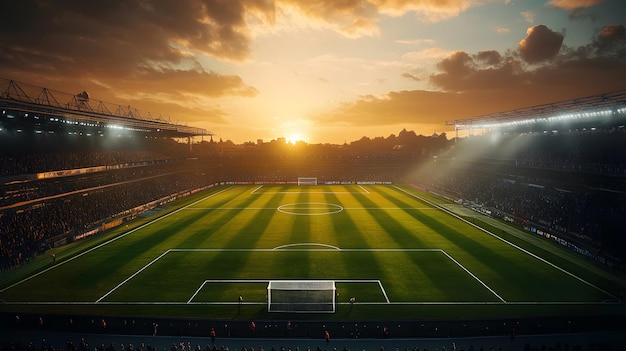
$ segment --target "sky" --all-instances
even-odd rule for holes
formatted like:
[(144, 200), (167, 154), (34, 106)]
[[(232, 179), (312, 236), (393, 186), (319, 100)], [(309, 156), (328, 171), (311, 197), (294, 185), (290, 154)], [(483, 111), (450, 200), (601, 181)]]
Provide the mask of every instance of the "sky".
[(236, 143), (284, 138), (291, 141), (340, 144), (361, 139), (394, 136), (404, 129), (425, 135), (445, 132), (451, 138), (455, 129), (445, 122), (626, 89), (626, 0), (109, 0), (105, 1), (49, 0), (9, 0), (0, 2), (0, 71), (0, 77), (68, 93), (87, 91), (93, 99), (136, 108), (177, 123), (209, 130), (215, 140), (230, 140)]

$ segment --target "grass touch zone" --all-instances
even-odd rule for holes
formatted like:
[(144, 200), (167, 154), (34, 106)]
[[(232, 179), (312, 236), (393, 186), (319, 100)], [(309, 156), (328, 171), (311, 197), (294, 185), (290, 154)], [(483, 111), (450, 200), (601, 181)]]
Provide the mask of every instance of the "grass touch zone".
[(541, 248), (503, 230), (485, 230), (468, 220), (452, 214), (442, 206), (443, 200), (408, 186), (380, 185), (241, 185), (216, 187), (173, 204), (148, 218), (142, 218), (105, 236), (59, 249), (56, 263), (41, 261), (21, 270), (22, 275), (5, 275), (0, 281), (0, 309), (4, 311), (62, 311), (80, 313), (130, 314), (222, 318), (289, 318), (284, 313), (267, 313), (266, 290), (269, 280), (335, 280), (337, 288), (337, 309), (335, 314), (301, 316), (297, 318), (352, 319), (392, 318), (396, 319), (431, 318), (475, 318), (541, 315), (579, 315), (624, 313), (620, 298), (625, 285), (623, 280), (546, 241)]

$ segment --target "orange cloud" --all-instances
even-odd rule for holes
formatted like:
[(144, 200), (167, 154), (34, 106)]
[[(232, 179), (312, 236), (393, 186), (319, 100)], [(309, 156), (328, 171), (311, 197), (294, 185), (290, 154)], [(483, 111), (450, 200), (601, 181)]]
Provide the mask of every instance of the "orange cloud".
[(307, 19), (323, 23), (329, 28), (350, 37), (356, 37), (376, 35), (379, 33), (376, 8), (369, 3), (364, 1), (344, 1), (322, 0), (277, 0), (278, 6), (293, 9), (302, 15)]
[(544, 25), (538, 25), (527, 29), (527, 37), (519, 42), (519, 47), (518, 49), (521, 56), (526, 62), (532, 63), (536, 63), (547, 60), (556, 56), (560, 49), (564, 38), (563, 34), (552, 31)]
[[(220, 61), (245, 62), (251, 55), (253, 41), (258, 33), (279, 27), (281, 20), (297, 18), (306, 26), (310, 23), (349, 37), (378, 35), (380, 21), (386, 16), (413, 14), (425, 21), (436, 21), (455, 16), (482, 2), (474, 0), (239, 0), (217, 1), (183, 0), (154, 4), (150, 1), (57, 2), (53, 7), (49, 1), (0, 1), (0, 13), (10, 14), (0, 22), (0, 75), (53, 88), (61, 86), (66, 92), (88, 90), (94, 99), (109, 101), (129, 101), (134, 107), (182, 118), (186, 121), (209, 121), (213, 123), (226, 123), (229, 117), (214, 99), (219, 97), (222, 103), (236, 103), (224, 97), (256, 97), (260, 92), (237, 75), (216, 73)], [(442, 124), (444, 120), (492, 112), (620, 89), (626, 79), (626, 36), (623, 25), (606, 26), (589, 45), (573, 48), (563, 47), (563, 35), (542, 25), (531, 28), (515, 50), (500, 52), (489, 50), (473, 53), (462, 51), (449, 54), (441, 49), (432, 48), (405, 54), (403, 60), (413, 62), (403, 75), (408, 81), (431, 85), (433, 91), (419, 90), (391, 91), (381, 95), (369, 95), (345, 104), (318, 119), (334, 125), (371, 125), (425, 123)], [(570, 6), (592, 6), (598, 2), (552, 1), (550, 5), (562, 8)], [(423, 62), (438, 62), (438, 72), (431, 74)], [(395, 41), (404, 44), (421, 44), (415, 41)], [(293, 18), (286, 18), (285, 11), (292, 11)]]
[(294, 9), (307, 18), (323, 24), (330, 29), (352, 38), (378, 35), (380, 30), (378, 26), (381, 17), (385, 16), (398, 17), (410, 13), (416, 14), (418, 18), (426, 22), (437, 22), (457, 16), (471, 7), (480, 5), (480, 2), (468, 0), (450, 0), (446, 1), (434, 0), (370, 0), (358, 1), (316, 0), (276, 0), (276, 6)]
[(413, 126), (422, 125), (437, 125), (442, 127), (446, 120), (458, 119), (526, 106), (523, 102), (510, 99), (510, 92), (484, 91), (479, 90), (461, 93), (456, 93), (437, 91), (415, 90), (411, 91), (404, 91), (390, 92), (382, 96), (365, 96), (353, 103), (345, 104), (333, 112), (318, 117), (318, 123), (354, 127), (403, 125)]
[(501, 63), (502, 57), (500, 53), (494, 50), (489, 50), (491, 51), (482, 51), (477, 54), (476, 57), (477, 60), (484, 62), (489, 65), (497, 65)]
[(599, 52), (611, 53), (621, 58), (626, 58), (626, 30), (624, 25), (610, 25), (604, 27), (594, 41), (594, 47)]
[(10, 14), (0, 24), (0, 75), (55, 88), (61, 81), (64, 91), (89, 91), (96, 100), (117, 101), (123, 99), (151, 111), (168, 114), (178, 110), (187, 118), (199, 114), (198, 109), (204, 108), (209, 116), (221, 116), (216, 106), (206, 106), (205, 99), (228, 96), (256, 96), (258, 91), (244, 82), (239, 76), (220, 74), (204, 69), (196, 57), (197, 52), (234, 61), (249, 56), (250, 38), (246, 24), (246, 13), (254, 13), (270, 22), (273, 11), (272, 3), (261, 0), (252, 1), (202, 2), (193, 0), (160, 3), (156, 6), (144, 1), (133, 2), (121, 1), (56, 3), (21, 1), (0, 3), (0, 13)]
[(462, 12), (473, 6), (477, 6), (480, 2), (465, 0), (450, 0), (446, 1), (434, 0), (370, 0), (377, 8), (380, 13), (392, 16), (401, 16), (413, 12), (422, 20), (429, 22), (437, 22), (457, 16)]
[[(623, 89), (626, 78), (626, 31), (622, 25), (610, 25), (600, 30), (593, 42), (585, 46), (551, 54), (552, 62), (539, 61), (533, 66), (524, 65), (520, 58), (522, 52), (507, 52), (503, 54), (496, 51), (484, 51), (474, 54), (458, 51), (441, 60), (437, 66), (440, 71), (429, 76), (435, 91), (418, 90), (390, 92), (381, 96), (364, 96), (352, 103), (346, 103), (327, 115), (318, 118), (323, 122), (358, 127), (367, 126), (443, 124), (446, 120), (466, 118), (480, 115), (603, 93)], [(408, 72), (403, 76), (416, 80), (415, 74)], [(533, 50), (531, 39), (530, 46), (519, 50)]]
[(547, 3), (552, 6), (568, 10), (573, 10), (583, 8), (591, 7), (600, 4), (605, 0), (551, 0)]
[(53, 6), (45, 2), (31, 2), (17, 1), (0, 3), (0, 13), (11, 14), (0, 23), (0, 43), (2, 41), (0, 65), (25, 72), (37, 71), (41, 74), (61, 76), (75, 75), (114, 76), (123, 77), (142, 67), (150, 67), (156, 70), (163, 68), (200, 66), (194, 57), (201, 54), (221, 60), (240, 61), (249, 59), (253, 35), (251, 25), (257, 28), (275, 26), (278, 11), (286, 7), (296, 11), (305, 18), (323, 23), (329, 28), (350, 37), (370, 36), (379, 34), (378, 21), (384, 15), (400, 15), (411, 12), (434, 15), (429, 20), (455, 15), (471, 6), (475, 1), (453, 0), (443, 2), (436, 0), (379, 0), (357, 1), (315, 0), (240, 0), (218, 1), (180, 0), (156, 4), (146, 1), (106, 1), (95, 4), (88, 2), (61, 2)]

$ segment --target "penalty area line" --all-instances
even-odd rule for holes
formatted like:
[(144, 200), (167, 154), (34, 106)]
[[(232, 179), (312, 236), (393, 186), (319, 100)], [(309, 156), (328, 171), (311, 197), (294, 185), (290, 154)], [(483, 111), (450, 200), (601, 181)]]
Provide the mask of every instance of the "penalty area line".
[(206, 279), (190, 298), (187, 302), (187, 304), (191, 303), (192, 301), (196, 296), (203, 288), (207, 283)]
[(154, 263), (171, 251), (167, 250), (156, 258), (154, 259), (139, 270), (127, 278), (112, 289), (97, 300), (96, 299), (96, 303), (98, 303), (127, 282), (134, 277), (146, 269)]
[[(199, 304), (192, 301), (197, 295), (204, 287), (208, 283), (269, 283), (270, 280), (264, 279), (215, 279), (211, 280), (205, 280), (187, 302), (187, 304)], [(237, 303), (243, 303), (242, 301)]]
[(440, 251), (446, 256), (453, 262), (456, 264), (467, 273), (482, 285), (488, 290), (495, 296), (504, 303), (508, 303), (492, 289), (485, 283), (482, 281), (475, 275), (456, 260), (446, 252), (443, 250)]
[(377, 283), (384, 297), (387, 304), (391, 303), (385, 290), (380, 280), (373, 279), (369, 280), (357, 279), (349, 279), (345, 280), (333, 280), (337, 283)]
[(618, 297), (582, 278), (566, 270), (528, 250), (501, 237), (486, 229), (471, 222), (449, 210), (444, 207), (429, 201), (413, 193), (394, 185), (394, 188), (402, 192), (438, 209), (483, 232), (499, 240), (536, 259), (589, 286), (599, 291), (616, 300), (620, 300)]
[[(204, 302), (201, 303), (197, 302), (193, 302), (194, 299), (205, 286), (206, 284), (215, 283), (268, 283), (271, 281), (268, 279), (212, 279), (208, 280), (205, 280), (201, 285), (190, 298), (185, 304), (204, 304)], [(379, 287), (381, 291), (387, 304), (391, 303), (387, 294), (380, 280), (372, 279), (335, 279), (334, 282), (337, 283), (376, 283)], [(214, 302), (207, 302), (213, 304), (218, 304), (220, 303)], [(232, 302), (226, 302), (223, 304), (232, 304)]]

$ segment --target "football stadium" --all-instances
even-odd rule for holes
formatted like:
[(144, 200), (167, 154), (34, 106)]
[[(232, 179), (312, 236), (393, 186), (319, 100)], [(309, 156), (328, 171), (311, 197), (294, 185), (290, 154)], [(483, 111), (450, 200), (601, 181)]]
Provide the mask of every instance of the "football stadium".
[(276, 345), (256, 340), (248, 346), (316, 345), (327, 330), (334, 339), (375, 340), (369, 347), (391, 338), (398, 349), (414, 338), (453, 341), (488, 345), (510, 343), (514, 338), (551, 336), (574, 345), (585, 338), (609, 347), (623, 346), (626, 326), (625, 296), (626, 154), (620, 151), (626, 147), (626, 90), (494, 114), (449, 121), (457, 134), (424, 136), (404, 130), (393, 138), (332, 145), (289, 144), (282, 140), (241, 146), (214, 140), (210, 131), (175, 124), (139, 110), (91, 99), (87, 93), (73, 95), (10, 80), (1, 81), (0, 134), (2, 161), (0, 311), (4, 333), (52, 338), (98, 334), (104, 338), (136, 336), (169, 346), (171, 339), (201, 337), (203, 349), (213, 331), (219, 337), (281, 339)]

